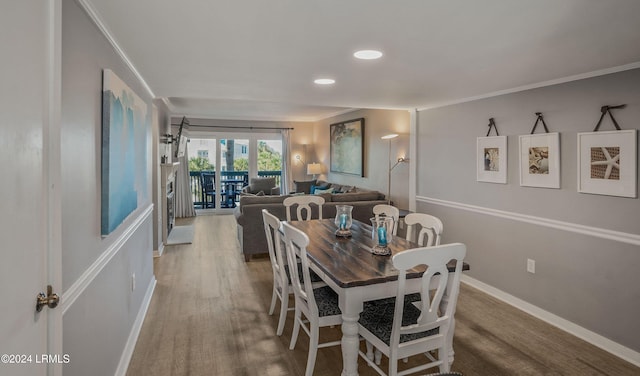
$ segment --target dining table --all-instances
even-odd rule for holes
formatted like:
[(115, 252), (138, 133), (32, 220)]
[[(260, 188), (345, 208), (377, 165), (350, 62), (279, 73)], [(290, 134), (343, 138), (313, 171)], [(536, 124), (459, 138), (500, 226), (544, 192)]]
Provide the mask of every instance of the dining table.
[[(342, 376), (358, 376), (358, 354), (360, 343), (358, 331), (358, 322), (364, 302), (397, 296), (398, 270), (393, 267), (392, 255), (420, 246), (415, 243), (396, 236), (392, 237), (388, 244), (391, 256), (374, 255), (371, 251), (375, 244), (372, 235), (372, 226), (354, 219), (351, 228), (351, 237), (338, 237), (334, 234), (337, 228), (333, 219), (305, 221), (290, 221), (289, 224), (307, 234), (310, 241), (307, 250), (310, 268), (329, 286), (339, 295), (339, 306), (342, 313), (342, 332), (341, 345), (343, 360)], [(406, 293), (420, 292), (420, 278), (427, 266), (408, 271), (407, 276)], [(454, 354), (452, 345), (455, 322), (453, 318), (446, 338), (450, 349), (449, 363), (453, 362)], [(449, 303), (448, 297), (444, 295), (440, 309), (444, 311)], [(455, 261), (448, 264), (450, 273), (455, 270)], [(470, 270), (466, 261), (463, 265), (463, 270)], [(452, 283), (453, 278), (449, 278), (447, 283)]]

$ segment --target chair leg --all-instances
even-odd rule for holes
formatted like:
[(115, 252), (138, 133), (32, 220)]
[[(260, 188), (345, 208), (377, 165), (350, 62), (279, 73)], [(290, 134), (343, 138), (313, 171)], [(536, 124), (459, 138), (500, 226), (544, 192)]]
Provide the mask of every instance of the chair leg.
[(449, 349), (447, 345), (445, 344), (445, 345), (440, 347), (438, 350), (438, 358), (441, 362), (441, 365), (439, 367), (439, 372), (441, 373), (450, 372), (449, 353)]
[(269, 315), (273, 315), (275, 308), (276, 301), (277, 297), (277, 286), (274, 280), (274, 285), (273, 287), (271, 303), (269, 311)]
[(305, 376), (312, 376), (315, 364), (317, 353), (319, 337), (319, 327), (315, 325), (310, 325), (310, 334), (309, 351), (306, 369)]
[(376, 348), (375, 351), (375, 363), (376, 365), (380, 365), (381, 361), (382, 354), (380, 350)]
[(296, 343), (300, 328), (301, 312), (298, 307), (298, 305), (296, 302), (296, 307), (294, 317), (294, 325), (290, 344), (289, 349), (292, 350), (295, 348)]
[(286, 292), (283, 289), (283, 292), (281, 300), (281, 305), (279, 321), (277, 330), (276, 334), (279, 336), (282, 335), (286, 318), (288, 309), (288, 302), (289, 298), (288, 294), (285, 295)]
[(398, 361), (397, 356), (393, 355), (389, 357), (389, 372), (388, 376), (397, 376)]
[(366, 345), (367, 352), (366, 354), (368, 359), (372, 361), (374, 360), (373, 346), (370, 341), (365, 341)]

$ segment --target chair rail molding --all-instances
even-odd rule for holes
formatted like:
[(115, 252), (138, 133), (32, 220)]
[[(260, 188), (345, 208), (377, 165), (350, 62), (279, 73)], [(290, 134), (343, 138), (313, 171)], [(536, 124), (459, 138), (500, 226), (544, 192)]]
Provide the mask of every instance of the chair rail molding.
[(88, 288), (91, 283), (109, 263), (127, 241), (147, 219), (151, 217), (153, 210), (153, 204), (148, 205), (129, 226), (120, 237), (113, 242), (98, 258), (67, 290), (62, 293), (61, 299), (63, 306), (62, 314), (64, 315), (82, 293)]
[(423, 196), (416, 196), (416, 202), (421, 202), (484, 214), (546, 227), (592, 236), (614, 241), (640, 246), (640, 235), (578, 224), (547, 218), (512, 212), (489, 208)]

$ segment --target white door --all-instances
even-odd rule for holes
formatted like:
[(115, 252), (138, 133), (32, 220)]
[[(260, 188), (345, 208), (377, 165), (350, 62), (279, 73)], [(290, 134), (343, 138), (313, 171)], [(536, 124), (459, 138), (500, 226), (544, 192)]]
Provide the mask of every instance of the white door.
[(46, 286), (59, 276), (59, 249), (60, 239), (59, 222), (53, 222), (59, 212), (56, 183), (59, 178), (59, 161), (55, 135), (60, 124), (56, 122), (59, 105), (54, 91), (59, 85), (59, 58), (59, 33), (54, 32), (59, 25), (59, 1), (25, 1), (13, 2), (0, 12), (0, 45), (2, 49), (0, 69), (0, 169), (2, 178), (0, 182), (0, 321), (0, 375), (36, 376), (59, 373), (59, 365), (51, 365), (53, 352), (60, 348), (59, 314), (48, 308), (36, 313), (36, 294), (46, 291)]

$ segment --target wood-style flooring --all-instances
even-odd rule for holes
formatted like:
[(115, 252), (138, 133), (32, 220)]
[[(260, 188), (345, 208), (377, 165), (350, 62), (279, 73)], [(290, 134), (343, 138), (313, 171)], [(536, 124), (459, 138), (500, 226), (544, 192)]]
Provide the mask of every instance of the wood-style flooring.
[[(128, 369), (127, 376), (212, 375), (251, 376), (304, 376), (309, 339), (302, 330), (295, 350), (288, 349), (292, 328), (291, 311), (282, 336), (275, 336), (278, 316), (267, 314), (271, 298), (272, 276), (269, 257), (254, 257), (251, 262), (245, 263), (236, 238), (236, 228), (234, 216), (220, 215), (177, 220), (179, 224), (195, 223), (195, 238), (193, 244), (166, 246), (162, 256), (153, 260), (157, 285)], [(456, 316), (457, 322), (454, 341), (455, 359), (452, 369), (467, 376), (560, 375), (640, 375), (639, 368), (481, 292), (462, 284)], [(314, 376), (340, 375), (342, 364), (340, 346), (318, 350)], [(340, 327), (321, 329), (321, 341), (341, 338)], [(378, 374), (359, 359), (360, 376), (372, 376)], [(420, 359), (410, 359), (409, 364), (414, 364)], [(387, 364), (383, 356), (383, 370)]]

